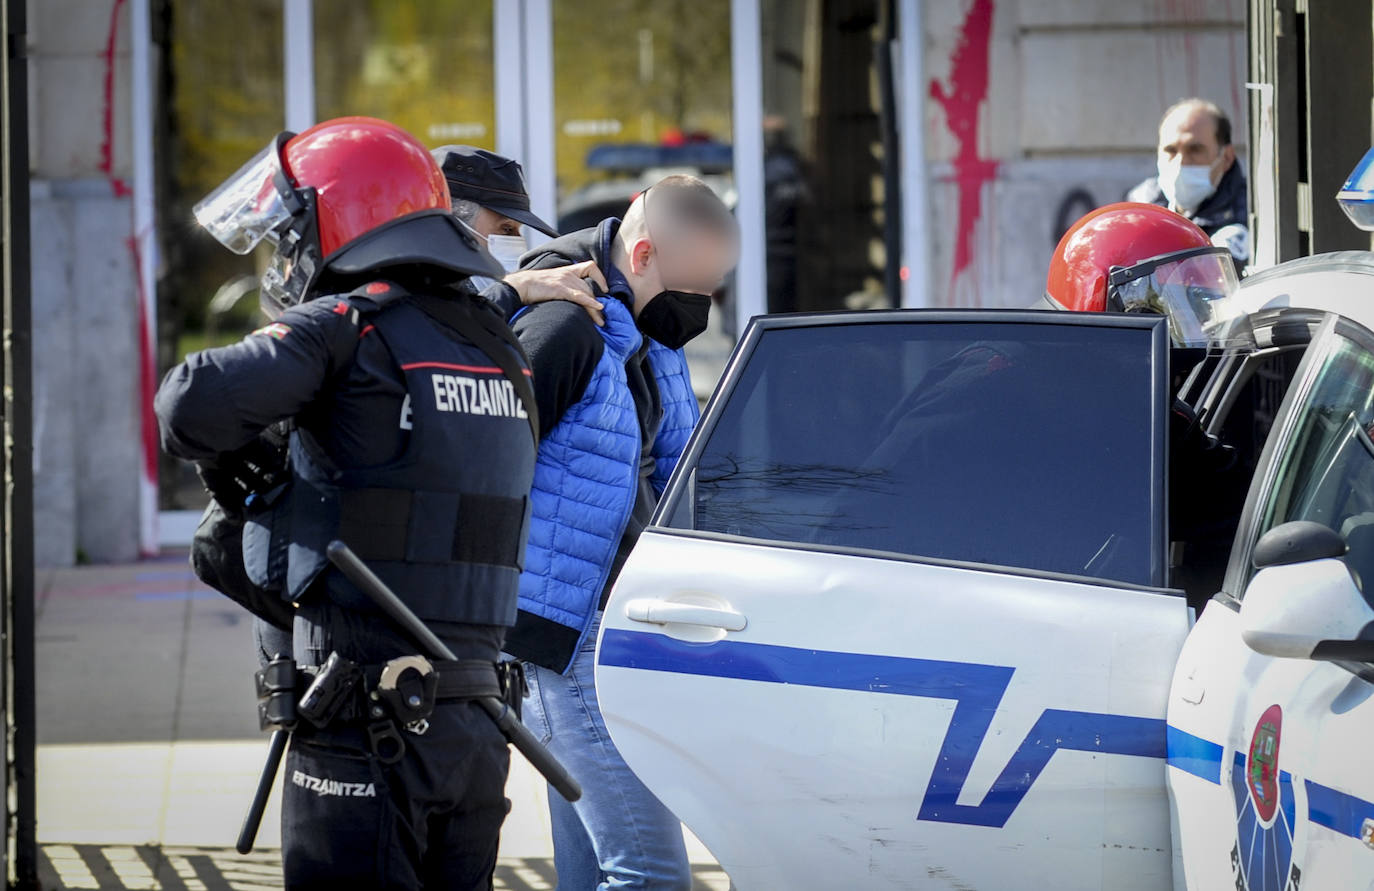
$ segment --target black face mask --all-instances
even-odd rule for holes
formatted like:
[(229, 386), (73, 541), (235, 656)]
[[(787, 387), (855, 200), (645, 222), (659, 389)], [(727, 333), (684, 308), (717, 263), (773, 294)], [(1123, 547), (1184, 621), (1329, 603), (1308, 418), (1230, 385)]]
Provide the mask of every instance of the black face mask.
[(637, 319), (637, 326), (641, 332), (670, 349), (679, 349), (706, 329), (712, 299), (706, 295), (670, 290), (664, 290), (650, 300), (641, 311)]

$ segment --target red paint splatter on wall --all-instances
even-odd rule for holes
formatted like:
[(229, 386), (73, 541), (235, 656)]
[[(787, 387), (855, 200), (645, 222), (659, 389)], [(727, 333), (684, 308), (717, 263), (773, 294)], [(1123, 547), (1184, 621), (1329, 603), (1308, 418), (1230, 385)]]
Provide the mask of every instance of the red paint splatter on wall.
[(951, 304), (955, 282), (972, 264), (975, 229), (981, 216), (983, 186), (995, 178), (999, 162), (979, 156), (979, 110), (988, 93), (990, 69), (990, 47), (993, 13), (993, 0), (973, 0), (961, 26), (959, 39), (952, 55), (948, 86), (933, 79), (929, 87), (929, 95), (943, 108), (949, 129), (959, 147), (953, 161), (958, 200), (956, 239), (951, 277)]
[(123, 197), (130, 194), (130, 189), (122, 179), (113, 175), (113, 135), (114, 91), (116, 76), (116, 50), (118, 41), (119, 19), (125, 0), (114, 0), (103, 58), (104, 66), (102, 140), (100, 148), (100, 168), (107, 178), (117, 197)]
[[(143, 472), (146, 483), (155, 487), (158, 479), (158, 434), (153, 404), (157, 381), (155, 370), (154, 345), (148, 310), (150, 296), (144, 292), (143, 258), (139, 240), (147, 233), (135, 232), (125, 241), (131, 256), (135, 283), (135, 296), (138, 302), (138, 338), (139, 360), (138, 379), (140, 427), (143, 447)], [(114, 174), (113, 159), (116, 67), (116, 54), (121, 16), (126, 0), (114, 0), (103, 55), (104, 66), (102, 132), (99, 166), (116, 197), (130, 196), (133, 192), (124, 179)], [(156, 552), (156, 542), (142, 541), (145, 556)]]
[[(1156, 41), (1157, 73), (1161, 110), (1183, 99), (1199, 95), (1204, 60), (1200, 33), (1186, 28), (1166, 30)], [(1193, 25), (1217, 20), (1215, 5), (1202, 0), (1162, 0), (1155, 14), (1159, 22), (1168, 25)], [(1239, 85), (1233, 73), (1230, 82), (1231, 87), (1232, 115), (1238, 114), (1240, 101)], [(1232, 72), (1236, 71), (1236, 60), (1232, 38), (1227, 38)], [(1184, 80), (1181, 90), (1171, 91), (1168, 87), (1169, 83), (1177, 84), (1177, 74), (1181, 70)]]

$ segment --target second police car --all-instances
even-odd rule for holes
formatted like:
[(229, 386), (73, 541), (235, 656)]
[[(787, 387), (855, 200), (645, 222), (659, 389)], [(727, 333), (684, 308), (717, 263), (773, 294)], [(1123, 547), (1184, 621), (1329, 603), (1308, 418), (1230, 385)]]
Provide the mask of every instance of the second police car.
[(752, 323), (607, 607), (597, 655), (600, 704), (619, 749), (648, 786), (701, 838), (740, 888), (1013, 888), (1374, 889), (1374, 448), (1374, 253), (1307, 257), (1248, 278), (1239, 293), (1255, 337), (1250, 348), (1203, 362), (1180, 390), (1205, 430), (1227, 444), (1229, 472), (1205, 475), (1222, 532), (1181, 543), (1169, 520), (1170, 346), (1163, 317), (1017, 311), (856, 313), (762, 318)]

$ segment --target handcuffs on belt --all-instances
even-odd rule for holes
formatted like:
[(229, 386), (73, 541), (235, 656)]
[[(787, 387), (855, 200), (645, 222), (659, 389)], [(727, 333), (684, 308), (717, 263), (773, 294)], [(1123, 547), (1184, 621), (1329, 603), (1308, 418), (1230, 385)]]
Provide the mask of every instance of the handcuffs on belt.
[[(429, 720), (438, 700), (440, 675), (433, 662), (420, 655), (401, 656), (382, 664), (376, 682), (368, 689), (368, 679), (372, 672), (334, 652), (319, 668), (300, 668), (288, 657), (275, 658), (256, 674), (259, 720), (262, 729), (295, 730), (302, 720), (318, 730), (338, 720), (364, 721), (371, 752), (384, 763), (396, 763), (405, 753), (405, 743), (396, 726), (414, 735), (423, 736), (430, 728)], [(527, 691), (521, 664), (507, 662), (494, 665), (497, 682), (506, 701), (515, 709)], [(309, 679), (303, 693), (296, 692)]]

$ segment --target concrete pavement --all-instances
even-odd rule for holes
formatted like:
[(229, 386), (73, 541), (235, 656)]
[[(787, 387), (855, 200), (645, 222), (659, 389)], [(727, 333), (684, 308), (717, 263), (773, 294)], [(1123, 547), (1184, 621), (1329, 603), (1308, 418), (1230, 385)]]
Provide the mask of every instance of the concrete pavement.
[[(265, 818), (256, 855), (242, 859), (231, 850), (266, 751), (266, 738), (257, 728), (252, 682), (255, 664), (248, 613), (195, 580), (182, 552), (134, 564), (39, 571), (36, 598), (38, 726), (38, 829), (47, 888), (278, 889), (279, 813), (275, 796)], [(553, 888), (552, 850), (543, 781), (515, 754), (507, 794), (514, 806), (504, 828), (496, 888), (528, 891)], [(691, 833), (686, 834), (699, 889), (725, 889), (729, 881)]]

